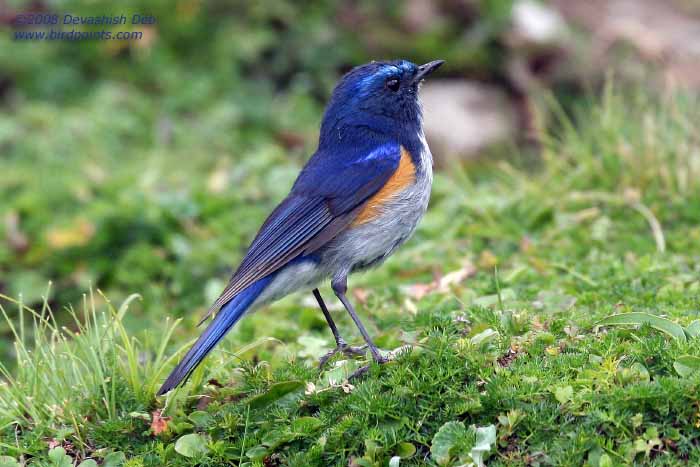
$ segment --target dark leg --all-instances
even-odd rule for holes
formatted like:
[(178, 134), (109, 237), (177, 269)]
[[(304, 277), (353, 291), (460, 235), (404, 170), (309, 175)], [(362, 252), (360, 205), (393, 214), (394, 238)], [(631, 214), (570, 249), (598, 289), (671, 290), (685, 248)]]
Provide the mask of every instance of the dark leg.
[[(347, 287), (347, 277), (340, 278), (342, 279), (332, 281), (332, 287), (336, 295), (343, 304), (361, 333), (371, 352), (374, 360), (378, 363), (383, 363), (388, 360), (380, 354), (378, 349), (367, 332), (355, 311), (352, 305), (346, 297)], [(357, 376), (357, 373), (361, 371), (363, 373), (367, 371), (367, 367), (359, 369), (353, 376)]]
[(317, 301), (319, 306), (321, 309), (328, 324), (328, 325), (332, 332), (335, 339), (337, 345), (340, 346), (345, 343), (344, 339), (340, 335), (338, 330), (328, 310), (318, 289), (314, 289), (313, 294)]
[(348, 345), (342, 337), (339, 332), (328, 310), (318, 289), (314, 289), (313, 293), (333, 334), (337, 347), (321, 357), (319, 361), (319, 366), (323, 367), (328, 360), (337, 353), (341, 352), (348, 356), (364, 355), (365, 353), (364, 347), (353, 347)]

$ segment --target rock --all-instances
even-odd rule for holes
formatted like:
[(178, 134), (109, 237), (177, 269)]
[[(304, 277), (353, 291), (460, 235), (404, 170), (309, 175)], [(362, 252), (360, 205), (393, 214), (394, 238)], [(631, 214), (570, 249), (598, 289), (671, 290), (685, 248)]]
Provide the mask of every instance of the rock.
[(521, 46), (524, 43), (533, 46), (549, 46), (553, 45), (558, 46), (569, 33), (568, 26), (558, 11), (544, 4), (531, 0), (519, 0), (514, 5), (512, 11), (512, 32), (518, 39)]
[(493, 145), (514, 138), (518, 133), (516, 110), (505, 94), (495, 87), (479, 83), (456, 79), (446, 80), (434, 80), (426, 82), (420, 92), (424, 110), (426, 136), (437, 164), (444, 166), (449, 160), (475, 158), (478, 154)]
[[(629, 76), (634, 79), (646, 78), (650, 68), (658, 69), (662, 85), (680, 85), (693, 89), (700, 89), (700, 10), (689, 8), (697, 2), (688, 2), (686, 7), (682, 1), (636, 0), (589, 0), (576, 2), (568, 0), (553, 0), (552, 5), (560, 11), (564, 18), (590, 32), (592, 42), (589, 46), (598, 63), (588, 64), (589, 69), (594, 66), (602, 71), (613, 66), (624, 76)], [(638, 53), (631, 59), (623, 60), (612, 49), (615, 44), (631, 45)], [(640, 57), (646, 66), (641, 69), (638, 65)]]

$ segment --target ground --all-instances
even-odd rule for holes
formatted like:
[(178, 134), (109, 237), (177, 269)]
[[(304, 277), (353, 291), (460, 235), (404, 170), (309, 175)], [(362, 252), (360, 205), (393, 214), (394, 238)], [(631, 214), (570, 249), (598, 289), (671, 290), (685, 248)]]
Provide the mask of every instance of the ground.
[[(274, 465), (365, 466), (462, 465), (486, 459), (487, 465), (694, 465), (700, 463), (700, 350), (697, 339), (700, 327), (700, 209), (696, 109), (693, 100), (679, 95), (659, 99), (611, 88), (568, 118), (562, 111), (541, 137), (542, 157), (451, 169), (437, 174), (430, 209), (414, 238), (381, 268), (351, 280), (352, 297), (377, 344), (395, 358), (352, 382), (344, 377), (364, 360), (337, 360), (322, 372), (316, 359), (332, 346), (332, 338), (310, 296), (296, 295), (244, 319), (183, 388), (157, 399), (154, 392), (198, 331), (194, 326), (206, 304), (200, 294), (180, 302), (180, 291), (159, 292), (169, 287), (204, 288), (203, 294), (216, 294), (225, 276), (210, 265), (237, 261), (244, 243), (291, 182), (299, 163), (268, 149), (232, 168), (209, 158), (211, 177), (202, 182), (183, 181), (193, 189), (181, 198), (161, 186), (132, 161), (106, 189), (124, 217), (139, 204), (150, 212), (123, 234), (140, 235), (135, 252), (117, 258), (132, 265), (134, 280), (122, 278), (141, 299), (90, 291), (81, 305), (75, 302), (74, 322), (55, 323), (52, 312), (65, 305), (51, 298), (33, 314), (13, 297), (3, 296), (2, 309), (18, 344), (5, 352), (16, 360), (1, 367), (7, 380), (0, 399), (0, 465), (84, 466), (99, 465), (155, 466)], [(75, 222), (48, 235), (47, 242), (71, 242), (91, 226), (77, 213), (68, 213)], [(120, 220), (108, 204), (83, 215), (119, 231)], [(336, 305), (332, 311), (344, 335), (361, 342), (349, 318)], [(140, 183), (143, 190), (119, 190), (123, 182)], [(149, 277), (143, 268), (170, 267)], [(108, 177), (89, 166), (86, 177)], [(144, 261), (147, 255), (162, 255), (163, 263)], [(162, 242), (160, 250), (151, 250), (149, 241)], [(180, 256), (189, 270), (179, 270)]]

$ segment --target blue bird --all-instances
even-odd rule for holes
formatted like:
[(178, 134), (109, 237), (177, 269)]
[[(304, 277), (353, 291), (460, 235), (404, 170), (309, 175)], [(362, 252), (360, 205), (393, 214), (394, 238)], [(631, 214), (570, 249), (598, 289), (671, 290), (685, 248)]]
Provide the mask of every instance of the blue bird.
[(422, 81), (445, 62), (438, 60), (419, 66), (405, 60), (374, 62), (354, 68), (344, 76), (335, 88), (322, 120), (318, 148), (300, 173), (289, 194), (267, 218), (223, 292), (208, 311), (202, 322), (215, 313), (213, 320), (159, 389), (158, 395), (162, 395), (184, 382), (195, 368), (244, 314), (298, 290), (312, 290), (335, 339), (336, 348), (321, 358), (321, 366), (336, 353), (355, 355), (364, 353), (364, 348), (350, 347), (340, 334), (317, 288), (320, 282), (330, 278), (332, 289), (347, 311), (362, 335), (375, 362), (382, 363), (386, 361), (370, 337), (346, 295), (348, 275), (380, 264), (411, 236), (427, 208), (432, 184), (432, 156), (424, 137), (418, 91)]

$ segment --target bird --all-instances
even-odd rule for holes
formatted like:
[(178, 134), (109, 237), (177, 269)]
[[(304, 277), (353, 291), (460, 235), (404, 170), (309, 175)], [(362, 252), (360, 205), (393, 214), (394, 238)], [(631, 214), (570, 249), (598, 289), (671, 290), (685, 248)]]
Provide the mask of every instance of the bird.
[[(367, 347), (374, 362), (383, 363), (387, 360), (374, 343), (347, 296), (349, 274), (379, 266), (412, 235), (428, 207), (433, 177), (433, 159), (424, 134), (419, 91), (422, 82), (443, 64), (444, 60), (434, 60), (419, 66), (406, 59), (375, 61), (353, 68), (342, 77), (333, 91), (322, 118), (317, 149), (300, 172), (288, 195), (265, 220), (224, 290), (208, 310), (200, 324), (214, 316), (212, 321), (165, 380), (156, 395), (162, 395), (184, 383), (197, 366), (236, 323), (246, 314), (296, 291), (311, 290), (333, 335), (336, 347), (319, 359), (321, 368), (333, 355), (340, 353), (349, 356), (366, 354)], [(330, 280), (331, 287), (358, 329), (367, 345), (351, 347), (339, 332), (318, 289), (324, 280)], [(357, 373), (368, 370), (368, 365), (359, 369)]]

